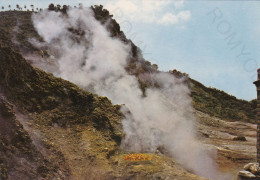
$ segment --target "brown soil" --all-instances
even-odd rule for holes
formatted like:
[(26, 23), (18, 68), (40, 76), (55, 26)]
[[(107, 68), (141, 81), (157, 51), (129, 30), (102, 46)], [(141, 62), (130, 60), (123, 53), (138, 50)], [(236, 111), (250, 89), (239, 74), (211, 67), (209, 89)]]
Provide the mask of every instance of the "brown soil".
[[(202, 142), (206, 144), (209, 149), (213, 149), (217, 150), (217, 158), (216, 160), (219, 166), (219, 171), (230, 173), (236, 179), (238, 172), (243, 169), (244, 165), (250, 162), (256, 162), (256, 128), (257, 128), (256, 124), (247, 123), (243, 122), (230, 122), (219, 119), (197, 111), (196, 114), (198, 118), (197, 124), (199, 132), (199, 136)], [(233, 140), (239, 137), (244, 137), (243, 139), (239, 140)], [(246, 141), (242, 140), (245, 138)]]

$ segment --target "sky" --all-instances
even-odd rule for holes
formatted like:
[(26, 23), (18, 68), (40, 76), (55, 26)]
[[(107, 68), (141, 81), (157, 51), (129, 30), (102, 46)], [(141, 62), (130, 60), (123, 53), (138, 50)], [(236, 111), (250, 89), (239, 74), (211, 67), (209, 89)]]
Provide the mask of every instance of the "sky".
[(142, 0), (83, 0), (79, 1), (65, 0), (56, 1), (44, 0), (35, 1), (21, 0), (0, 0), (0, 6), (4, 6), (7, 10), (9, 3), (13, 8), (18, 4), (23, 7), (25, 4), (28, 8), (32, 3), (35, 8), (46, 8), (51, 3), (63, 5), (64, 4), (73, 6), (81, 3), (85, 6), (89, 6), (95, 4), (103, 4), (114, 16), (128, 38), (141, 48), (145, 59), (157, 64), (160, 70), (167, 71), (174, 69), (187, 73), (192, 78), (199, 81), (207, 86), (214, 87), (235, 96), (240, 99), (251, 100), (256, 98), (256, 89), (253, 83), (257, 77), (257, 68), (260, 68), (260, 2), (256, 0), (241, 0), (237, 1), (233, 0), (221, 0), (217, 1), (211, 0)]

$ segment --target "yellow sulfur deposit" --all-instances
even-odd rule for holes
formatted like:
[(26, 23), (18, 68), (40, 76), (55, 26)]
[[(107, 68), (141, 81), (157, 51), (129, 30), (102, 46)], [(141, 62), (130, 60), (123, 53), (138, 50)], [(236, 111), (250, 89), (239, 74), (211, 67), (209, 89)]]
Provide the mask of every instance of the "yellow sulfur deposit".
[(129, 161), (142, 161), (151, 160), (151, 157), (149, 155), (145, 154), (127, 154), (129, 155), (125, 155), (123, 158), (124, 160)]

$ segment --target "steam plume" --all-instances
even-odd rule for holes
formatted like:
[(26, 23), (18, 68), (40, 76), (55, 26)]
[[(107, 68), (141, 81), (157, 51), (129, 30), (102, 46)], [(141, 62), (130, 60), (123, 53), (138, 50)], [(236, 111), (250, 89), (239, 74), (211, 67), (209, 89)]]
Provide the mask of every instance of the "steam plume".
[(48, 46), (50, 50), (51, 58), (44, 62), (36, 62), (38, 66), (63, 78), (73, 82), (86, 89), (102, 96), (107, 96), (115, 104), (124, 104), (121, 109), (126, 118), (123, 121), (123, 127), (126, 135), (122, 143), (122, 147), (131, 151), (146, 151), (153, 152), (162, 147), (173, 157), (196, 174), (213, 179), (219, 179), (216, 170), (215, 163), (203, 149), (195, 137), (194, 118), (188, 89), (180, 79), (177, 79), (167, 73), (156, 73), (150, 75), (153, 81), (158, 84), (161, 88), (147, 88), (145, 97), (140, 89), (138, 81), (136, 77), (127, 73), (125, 69), (130, 53), (130, 46), (115, 38), (111, 38), (109, 33), (104, 26), (94, 18), (93, 13), (91, 9), (81, 8), (83, 9), (69, 9), (67, 17), (58, 12), (49, 12), (46, 10), (36, 14), (32, 17), (35, 28), (45, 41), (45, 43), (37, 43), (37, 46)]

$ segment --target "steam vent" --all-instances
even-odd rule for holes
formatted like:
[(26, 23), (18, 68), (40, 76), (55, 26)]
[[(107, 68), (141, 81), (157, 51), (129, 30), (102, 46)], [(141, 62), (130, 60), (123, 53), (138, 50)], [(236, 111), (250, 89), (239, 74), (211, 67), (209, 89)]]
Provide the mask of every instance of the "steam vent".
[(260, 165), (259, 167), (260, 161), (260, 69), (257, 70), (258, 76), (257, 81), (254, 82), (255, 86), (256, 84), (257, 92), (257, 118), (256, 116), (257, 122), (257, 141), (256, 146), (257, 152), (256, 157), (257, 155), (257, 162), (255, 163), (249, 163), (244, 166), (244, 170), (239, 172), (239, 180), (251, 180), (251, 179), (255, 180), (259, 180), (260, 178)]

